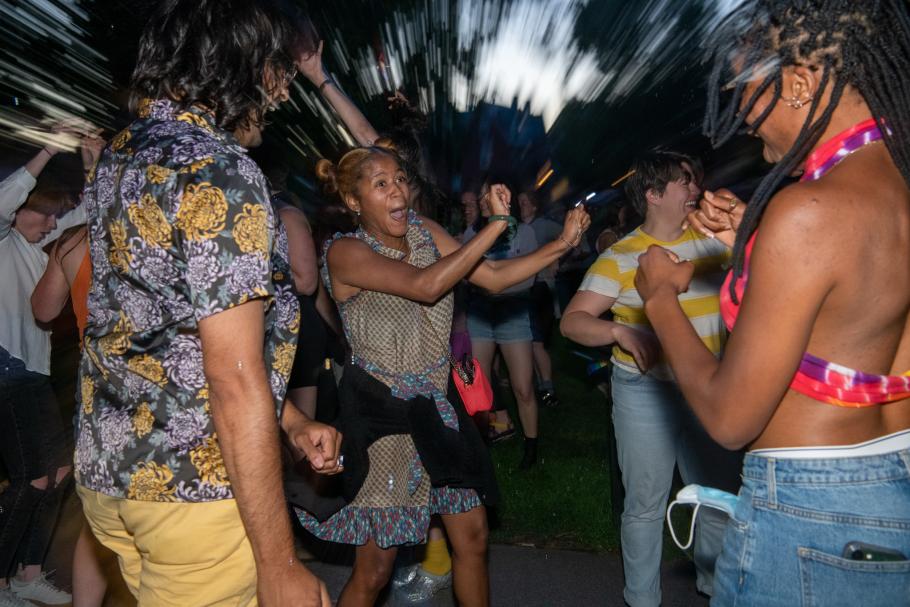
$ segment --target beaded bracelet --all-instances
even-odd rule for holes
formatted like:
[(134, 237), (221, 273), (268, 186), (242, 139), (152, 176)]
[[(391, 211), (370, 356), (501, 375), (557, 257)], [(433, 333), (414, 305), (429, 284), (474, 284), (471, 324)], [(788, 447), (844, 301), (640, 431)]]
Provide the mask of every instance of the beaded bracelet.
[(517, 232), (518, 224), (516, 218), (510, 215), (492, 215), (489, 217), (489, 221), (504, 221), (508, 223), (508, 228), (507, 235), (508, 239), (512, 239)]

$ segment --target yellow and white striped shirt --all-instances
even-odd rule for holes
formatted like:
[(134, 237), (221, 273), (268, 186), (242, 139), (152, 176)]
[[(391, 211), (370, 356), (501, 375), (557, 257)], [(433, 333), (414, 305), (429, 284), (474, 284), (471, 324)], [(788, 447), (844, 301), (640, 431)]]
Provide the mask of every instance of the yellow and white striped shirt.
[[(647, 234), (639, 227), (601, 254), (588, 271), (579, 289), (616, 299), (611, 309), (615, 322), (654, 334), (643, 308), (643, 302), (635, 287), (634, 280), (639, 265), (638, 258), (650, 245), (655, 244), (671, 251), (681, 258), (691, 260), (695, 265), (695, 274), (687, 292), (678, 296), (681, 306), (704, 343), (717, 357), (721, 354), (726, 338), (726, 332), (719, 310), (719, 292), (725, 276), (724, 264), (730, 260), (730, 250), (718, 240), (707, 238), (689, 227), (678, 240), (670, 242), (660, 241)], [(617, 343), (613, 349), (612, 362), (629, 372), (640, 373), (631, 354), (620, 348)], [(669, 366), (661, 355), (660, 361), (647, 373), (656, 379), (667, 380), (674, 379)]]

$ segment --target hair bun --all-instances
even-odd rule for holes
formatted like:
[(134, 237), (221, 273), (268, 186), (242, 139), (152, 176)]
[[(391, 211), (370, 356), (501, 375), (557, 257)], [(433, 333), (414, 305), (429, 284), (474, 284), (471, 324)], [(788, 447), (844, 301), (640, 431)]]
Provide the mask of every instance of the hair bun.
[(324, 187), (327, 193), (333, 193), (337, 192), (336, 167), (330, 160), (323, 158), (318, 161), (315, 168), (317, 178), (324, 183)]
[(396, 154), (398, 153), (397, 147), (391, 138), (387, 137), (380, 137), (374, 142), (372, 147), (378, 148), (392, 152)]

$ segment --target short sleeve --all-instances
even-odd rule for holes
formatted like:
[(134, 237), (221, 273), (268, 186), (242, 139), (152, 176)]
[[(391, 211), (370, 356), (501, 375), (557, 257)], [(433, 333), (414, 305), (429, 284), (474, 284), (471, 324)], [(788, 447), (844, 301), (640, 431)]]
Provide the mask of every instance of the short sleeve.
[(223, 167), (205, 172), (205, 180), (198, 179), (184, 186), (174, 220), (174, 228), (186, 262), (186, 281), (189, 301), (199, 320), (257, 298), (268, 298), (274, 295), (271, 267), (271, 255), (276, 235), (277, 221), (268, 199), (268, 193), (257, 183), (249, 181), (237, 173), (231, 174)]
[(611, 250), (607, 250), (597, 258), (588, 270), (578, 291), (590, 291), (606, 297), (618, 298), (621, 290), (621, 284), (619, 267)]

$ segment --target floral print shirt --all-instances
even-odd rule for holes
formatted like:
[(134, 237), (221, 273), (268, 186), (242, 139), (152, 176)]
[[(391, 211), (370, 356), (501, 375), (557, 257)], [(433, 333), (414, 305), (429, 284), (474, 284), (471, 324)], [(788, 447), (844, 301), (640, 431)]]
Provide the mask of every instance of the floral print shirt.
[(83, 194), (88, 219), (92, 280), (88, 301), (89, 316), (79, 374), (79, 402), (75, 463), (77, 479), (84, 487), (114, 497), (145, 501), (204, 502), (233, 497), (213, 424), (198, 328), (198, 321), (255, 298), (266, 301), (264, 356), (278, 415), (293, 361), (299, 326), (299, 310), (290, 275), (286, 234), (270, 205), (267, 183), (261, 171), (232, 136), (217, 127), (212, 116), (196, 106), (182, 112), (169, 100), (145, 101), (138, 119), (114, 138), (90, 176)]

